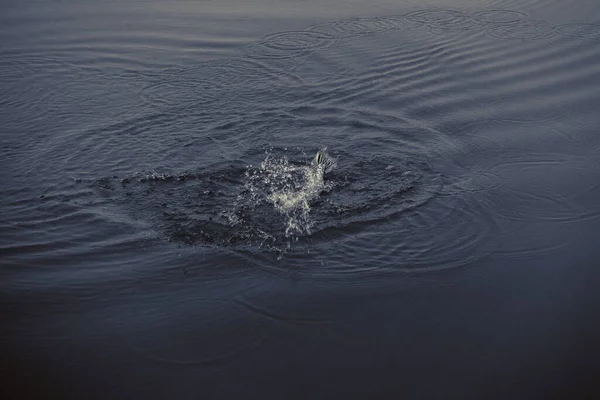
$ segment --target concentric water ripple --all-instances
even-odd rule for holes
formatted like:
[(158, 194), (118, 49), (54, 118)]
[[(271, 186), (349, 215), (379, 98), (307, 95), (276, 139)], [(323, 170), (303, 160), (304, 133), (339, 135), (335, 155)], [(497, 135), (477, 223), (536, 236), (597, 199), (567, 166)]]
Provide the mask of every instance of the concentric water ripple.
[[(502, 179), (508, 172), (498, 166), (476, 165), (466, 169), (456, 164), (445, 171), (444, 163), (434, 162), (436, 152), (425, 151), (424, 142), (403, 143), (407, 151), (398, 158), (367, 156), (342, 145), (333, 151), (341, 158), (340, 169), (328, 176), (329, 184), (320, 196), (310, 201), (310, 213), (296, 222), (306, 225), (307, 229), (298, 231), (291, 243), (284, 216), (277, 212), (257, 183), (264, 178), (271, 184), (278, 175), (265, 175), (240, 160), (255, 159), (260, 153), (253, 149), (238, 160), (235, 155), (240, 149), (228, 144), (234, 151), (229, 158), (237, 165), (218, 164), (205, 171), (200, 169), (177, 172), (140, 172), (133, 176), (121, 176), (109, 186), (113, 196), (131, 213), (154, 223), (170, 240), (181, 243), (263, 250), (291, 251), (290, 244), (298, 240), (316, 243), (341, 239), (348, 232), (363, 233), (369, 226), (377, 227), (390, 221), (407, 222), (402, 228), (412, 233), (411, 240), (379, 250), (382, 258), (406, 254), (407, 270), (427, 269), (426, 264), (434, 265), (433, 269), (444, 268), (444, 257), (448, 266), (466, 265), (486, 252), (476, 251), (495, 228), (494, 217), (484, 211), (489, 204), (486, 195), (497, 191), (509, 196), (514, 193)], [(322, 58), (341, 45), (336, 39), (370, 34), (399, 32), (425, 25), (433, 31), (480, 31), (484, 29), (494, 38), (539, 40), (556, 34), (593, 35), (593, 25), (557, 28), (547, 22), (529, 20), (525, 14), (508, 10), (489, 10), (471, 14), (454, 10), (421, 10), (401, 16), (356, 18), (311, 26), (304, 31), (291, 31), (269, 35), (243, 51), (257, 62), (243, 59), (207, 64), (170, 74), (173, 82), (163, 81), (144, 89), (144, 95), (154, 91), (162, 95), (150, 95), (158, 105), (173, 106), (183, 103), (228, 108), (252, 99), (264, 102), (255, 112), (208, 125), (205, 131), (212, 144), (224, 145), (222, 135), (226, 133), (242, 138), (258, 132), (271, 144), (282, 131), (329, 125), (350, 131), (359, 141), (361, 132), (387, 140), (399, 131), (395, 124), (408, 125), (413, 133), (422, 130), (438, 140), (436, 151), (450, 152), (448, 132), (427, 124), (421, 117), (431, 112), (450, 112), (452, 105), (441, 107), (431, 100), (403, 108), (406, 114), (400, 119), (380, 119), (369, 112), (343, 115), (343, 104), (378, 98), (371, 81), (378, 74), (387, 74), (405, 63), (409, 66), (429, 51), (413, 45), (388, 56), (365, 71), (365, 78), (339, 75), (337, 80), (319, 81), (308, 75), (320, 73), (295, 64), (271, 66), (267, 62), (305, 57), (312, 53)], [(535, 107), (523, 110), (517, 98), (507, 92), (506, 96), (488, 101), (486, 108), (494, 111), (494, 120), (509, 123), (547, 123), (564, 116), (561, 100), (540, 96)], [(435, 262), (431, 243), (417, 233), (438, 229), (435, 220), (455, 218), (459, 219), (488, 221), (482, 226), (451, 224), (456, 230), (443, 240), (449, 247), (438, 247)], [(309, 157), (284, 152), (268, 156), (278, 158), (287, 174), (307, 166)], [(409, 85), (421, 85), (423, 89), (415, 92), (418, 101), (427, 100), (424, 94), (441, 83), (415, 72)], [(313, 105), (268, 106), (269, 95), (277, 92), (279, 101), (305, 94)], [(577, 219), (575, 210), (566, 208), (559, 212), (562, 202), (555, 197), (545, 212), (560, 219)], [(522, 210), (514, 209), (515, 215), (528, 214), (527, 206), (544, 200), (540, 191), (532, 198), (523, 190)], [(449, 207), (447, 215), (429, 220), (419, 212), (421, 206), (435, 214)], [(434, 51), (436, 58), (453, 62), (449, 50)], [(461, 262), (450, 262), (452, 248), (463, 253)], [(263, 90), (247, 97), (243, 95), (245, 87)], [(248, 172), (257, 181), (248, 192)], [(463, 209), (480, 210), (478, 215), (466, 216)], [(307, 80), (313, 82), (311, 91), (302, 85)], [(327, 116), (324, 122), (317, 119), (324, 111)], [(453, 83), (445, 90), (453, 90), (460, 85)], [(287, 86), (287, 95), (276, 88)], [(453, 242), (451, 238), (462, 238), (463, 243)], [(502, 218), (511, 219), (510, 215), (499, 213)], [(236, 90), (229, 101), (229, 90)], [(349, 52), (338, 55), (342, 60)], [(383, 92), (391, 99), (392, 93)]]
[(600, 24), (573, 23), (571, 24), (564, 24), (556, 27), (557, 36), (553, 38), (549, 39), (549, 43), (553, 45), (565, 47), (588, 47), (600, 45)]
[(332, 35), (339, 36), (347, 36), (378, 33), (394, 30), (407, 29), (418, 26), (418, 20), (416, 24), (411, 24), (406, 20), (398, 19), (391, 17), (363, 17), (361, 18), (353, 18), (327, 23), (320, 24), (308, 27), (309, 31), (325, 32)]
[(494, 26), (485, 32), (490, 36), (498, 39), (521, 40), (537, 40), (550, 38), (556, 35), (556, 31), (554, 26), (546, 21), (524, 20), (513, 23)]
[(490, 102), (488, 106), (495, 110), (495, 120), (520, 123), (539, 123), (548, 122), (566, 117), (568, 108), (564, 104), (562, 99), (549, 96), (544, 97), (532, 95), (528, 97), (529, 107), (524, 110), (518, 96), (511, 98), (499, 98)]
[(388, 27), (389, 28), (385, 30), (398, 31), (411, 30), (422, 26), (422, 22), (412, 20), (405, 15), (399, 15), (397, 16), (386, 16), (378, 17), (380, 20), (385, 21)]
[(445, 32), (460, 31), (477, 31), (485, 29), (485, 25), (478, 20), (462, 12), (453, 10), (421, 10), (406, 14), (406, 17), (410, 20), (428, 25), (432, 33), (441, 34)]
[(159, 108), (164, 107), (185, 106), (194, 105), (198, 106), (216, 103), (228, 108), (232, 107), (233, 103), (255, 101), (261, 96), (260, 91), (280, 85), (292, 85), (300, 83), (300, 79), (293, 74), (293, 63), (288, 63), (267, 65), (249, 60), (233, 59), (223, 61), (207, 62), (193, 68), (168, 70), (156, 77), (154, 82), (143, 88), (140, 92), (140, 96), (151, 105)]
[(436, 271), (471, 265), (494, 251), (493, 233), (497, 230), (494, 216), (483, 203), (479, 203), (476, 199), (468, 196), (463, 196), (459, 198), (447, 197), (432, 203), (421, 212), (410, 215), (400, 221), (400, 235), (395, 245), (390, 246), (388, 250), (380, 249), (389, 259), (398, 259), (397, 268), (407, 272), (419, 272)]
[[(498, 214), (507, 219), (525, 222), (553, 222), (574, 223), (596, 218), (600, 215), (596, 207), (589, 208), (589, 204), (576, 200), (568, 177), (572, 174), (577, 174), (579, 184), (586, 182), (592, 190), (600, 174), (600, 165), (586, 158), (557, 153), (546, 154), (542, 153), (533, 153), (526, 156), (506, 156), (496, 164), (489, 166), (489, 170), (502, 177), (507, 183), (501, 188), (490, 192), (492, 198), (500, 199), (503, 204), (494, 204), (494, 208)], [(513, 178), (517, 175), (535, 183), (526, 185), (520, 184), (519, 180)]]
[[(292, 166), (277, 172), (278, 164), (273, 164), (272, 175), (265, 175), (251, 167), (215, 169), (209, 172), (143, 173), (130, 177), (118, 177), (99, 180), (93, 185), (103, 197), (111, 198), (130, 212), (133, 217), (145, 220), (164, 232), (169, 239), (182, 243), (265, 248), (280, 251), (288, 245), (287, 216), (278, 212), (268, 198), (268, 190), (256, 184), (266, 178), (275, 185), (283, 184), (293, 170)], [(401, 163), (396, 160), (377, 159), (369, 162), (346, 163), (346, 170), (327, 177), (328, 185), (318, 200), (311, 202), (310, 221), (298, 221), (313, 226), (307, 233), (312, 237), (318, 238), (322, 230), (327, 237), (338, 230), (351, 228), (352, 224), (366, 226), (407, 210), (416, 208), (436, 195), (442, 182), (439, 177), (423, 175), (429, 173), (425, 164)], [(306, 161), (295, 161), (298, 167), (307, 166)], [(282, 178), (281, 183), (271, 181)]]
[[(465, 93), (482, 95), (489, 120), (520, 124), (547, 124), (567, 117), (568, 99), (546, 95), (543, 81), (532, 83), (535, 93), (526, 97), (529, 107), (522, 108), (523, 94), (513, 80), (528, 76), (529, 72), (512, 73), (519, 63), (503, 61), (501, 55), (484, 51), (486, 47), (518, 57), (543, 58), (551, 63), (542, 73), (549, 74), (559, 55), (537, 48), (535, 52), (491, 45), (491, 39), (529, 40), (550, 43), (557, 39), (595, 44), (600, 38), (598, 24), (555, 24), (529, 19), (525, 13), (511, 10), (487, 10), (471, 13), (456, 10), (428, 9), (395, 16), (360, 17), (309, 26), (304, 30), (273, 33), (244, 48), (240, 57), (171, 68), (154, 75), (144, 75), (149, 82), (139, 90), (139, 96), (152, 110), (116, 124), (100, 124), (72, 134), (64, 142), (56, 141), (47, 147), (50, 165), (70, 171), (68, 165), (86, 162), (97, 170), (113, 169), (108, 177), (93, 180), (92, 186), (101, 198), (119, 206), (132, 218), (141, 220), (175, 243), (240, 249), (255, 254), (271, 249), (292, 252), (289, 246), (343, 241), (349, 231), (362, 236), (369, 230), (395, 223), (408, 238), (398, 244), (387, 241), (374, 258), (384, 263), (403, 253), (406, 270), (436, 269), (469, 264), (489, 250), (485, 243), (495, 229), (495, 217), (517, 221), (525, 215), (540, 222), (555, 221), (574, 223), (596, 218), (594, 209), (586, 214), (570, 198), (541, 190), (515, 190), (503, 179), (514, 170), (532, 171), (522, 160), (467, 165), (446, 158), (476, 150), (488, 151), (490, 143), (502, 144), (509, 136), (470, 143), (463, 149), (456, 129), (471, 118), (463, 109)], [(287, 218), (275, 209), (257, 182), (283, 178), (257, 169), (267, 145), (287, 174), (306, 168), (317, 147), (306, 142), (333, 143), (332, 150), (340, 159), (340, 168), (331, 173), (318, 196), (309, 198), (310, 212), (297, 222), (306, 226), (290, 235)], [(492, 216), (488, 209), (490, 192), (511, 198), (522, 207)], [(443, 36), (430, 43), (420, 35), (409, 35), (424, 27), (434, 34), (486, 31), (474, 41)], [(485, 85), (503, 85), (500, 97), (485, 96)], [(199, 148), (220, 158), (196, 157), (197, 165), (187, 168)], [(41, 60), (43, 70), (60, 70), (71, 67)], [(482, 87), (474, 91), (468, 69), (473, 68)], [(20, 84), (18, 73), (7, 74), (12, 89)], [(360, 52), (367, 61), (354, 67), (352, 59)], [(403, 148), (393, 157), (381, 145)], [(456, 221), (444, 233), (437, 221)], [(567, 140), (550, 127), (546, 128), (557, 141)], [(246, 140), (258, 140), (250, 149), (239, 144)], [(556, 165), (540, 162), (535, 168), (552, 169)], [(71, 151), (71, 142), (78, 141), (79, 151)], [(429, 237), (447, 243), (436, 247)], [(305, 143), (293, 139), (300, 131)], [(373, 44), (381, 40), (386, 45), (376, 49)], [(370, 106), (379, 103), (386, 113)], [(128, 164), (137, 157), (136, 169)], [(461, 222), (480, 220), (480, 225)], [(39, 97), (46, 104), (50, 98)]]
[(149, 104), (158, 108), (175, 106), (192, 102), (198, 105), (206, 105), (218, 101), (220, 98), (219, 94), (222, 94), (223, 88), (217, 84), (208, 80), (202, 80), (192, 79), (185, 73), (172, 73), (167, 78), (163, 77), (156, 78), (156, 82), (148, 85), (140, 90), (139, 96)]
[(256, 58), (276, 59), (281, 58), (292, 58), (306, 55), (312, 51), (332, 45), (334, 43), (335, 37), (327, 33), (314, 31), (289, 31), (268, 35), (258, 42), (250, 45), (246, 47), (245, 52), (248, 56)]
[(473, 14), (473, 17), (483, 22), (487, 23), (496, 24), (500, 24), (515, 23), (524, 20), (528, 18), (527, 14), (522, 12), (511, 10), (485, 10)]
[(523, 222), (510, 221), (510, 224), (504, 223), (500, 223), (500, 229), (506, 231), (518, 230), (519, 233), (518, 238), (514, 238), (509, 235), (503, 235), (501, 244), (495, 248), (494, 253), (509, 260), (537, 260), (542, 257), (563, 251), (574, 243), (575, 239), (573, 235), (565, 237), (563, 230), (550, 228), (543, 224), (537, 224), (531, 221)]
[(595, 40), (600, 39), (600, 24), (578, 23), (573, 23), (569, 24), (565, 24), (561, 25), (556, 28), (556, 32), (561, 35), (582, 39), (589, 40)]

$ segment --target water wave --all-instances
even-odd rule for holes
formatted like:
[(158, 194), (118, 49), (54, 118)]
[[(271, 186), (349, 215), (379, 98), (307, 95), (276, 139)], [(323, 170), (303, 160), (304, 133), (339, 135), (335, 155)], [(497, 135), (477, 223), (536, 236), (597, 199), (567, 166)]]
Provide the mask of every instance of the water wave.
[[(272, 33), (243, 48), (238, 57), (138, 74), (143, 83), (130, 92), (144, 102), (144, 112), (135, 115), (119, 109), (127, 118), (89, 116), (91, 123), (48, 142), (2, 148), (10, 158), (32, 156), (45, 159), (45, 166), (20, 166), (20, 172), (34, 176), (41, 168), (54, 168), (87, 183), (101, 200), (175, 244), (233, 249), (256, 257), (263, 252), (287, 253), (291, 259), (306, 249), (322, 249), (333, 242), (345, 246), (349, 237), (366, 237), (381, 229), (377, 245), (359, 251), (369, 255), (381, 272), (392, 259), (403, 259), (403, 271), (445, 269), (475, 262), (493, 249), (488, 239), (496, 234), (498, 219), (519, 223), (531, 220), (572, 224), (596, 219), (596, 207), (581, 208), (590, 198), (569, 197), (557, 190), (517, 190), (506, 181), (515, 170), (560, 172), (558, 165), (536, 158), (528, 163), (522, 154), (499, 160), (497, 150), (532, 143), (541, 137), (521, 127), (544, 126), (544, 141), (559, 146), (576, 143), (566, 131), (552, 126), (572, 117), (573, 110), (595, 99), (583, 78), (595, 77), (595, 70), (589, 66), (599, 39), (597, 23), (554, 24), (514, 10), (467, 10), (425, 9), (398, 15), (367, 16), (311, 25), (304, 29)], [(6, 59), (1, 70), (9, 85), (5, 89), (7, 109), (31, 112), (43, 107), (36, 103), (21, 104), (16, 94), (24, 84), (17, 69), (30, 68), (30, 79), (43, 83), (45, 74), (85, 73), (82, 68), (55, 59), (31, 58), (33, 67), (17, 58)], [(322, 144), (330, 144), (334, 155), (339, 157), (339, 168), (324, 175), (310, 161)], [(37, 114), (46, 119), (53, 111), (64, 117), (74, 112), (46, 105), (65, 95), (53, 90), (38, 97), (47, 109)], [(467, 127), (475, 121), (493, 121), (490, 132), (470, 132)], [(490, 192), (519, 205), (507, 210), (490, 199)], [(571, 168), (585, 161), (553, 154)], [(78, 89), (66, 83), (62, 91), (79, 95)], [(399, 237), (383, 233), (393, 227)], [(89, 81), (105, 88), (103, 79)], [(360, 250), (347, 247), (345, 255)]]

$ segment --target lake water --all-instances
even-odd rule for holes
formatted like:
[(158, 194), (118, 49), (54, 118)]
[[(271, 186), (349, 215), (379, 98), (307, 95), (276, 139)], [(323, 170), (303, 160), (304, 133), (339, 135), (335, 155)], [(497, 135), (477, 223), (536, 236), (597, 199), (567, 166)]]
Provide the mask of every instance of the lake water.
[[(0, 203), (0, 355), (5, 388), (22, 398), (101, 399), (136, 398), (208, 399), (271, 398), (509, 399), (592, 398), (600, 394), (600, 246), (600, 8), (597, 0), (474, 1), (240, 1), (3, 1), (0, 19), (0, 154), (3, 188)], [(327, 171), (312, 159), (323, 148), (336, 165)]]

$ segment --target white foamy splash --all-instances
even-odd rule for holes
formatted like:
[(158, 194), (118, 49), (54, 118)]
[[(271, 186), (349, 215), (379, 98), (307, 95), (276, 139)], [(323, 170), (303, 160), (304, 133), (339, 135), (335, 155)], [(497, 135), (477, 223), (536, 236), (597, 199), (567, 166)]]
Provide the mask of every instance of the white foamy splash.
[(317, 158), (310, 163), (298, 164), (291, 163), (286, 157), (276, 158), (269, 154), (256, 168), (251, 166), (246, 173), (247, 179), (245, 187), (255, 203), (266, 200), (277, 212), (285, 217), (285, 236), (289, 238), (310, 234), (313, 224), (310, 219), (311, 204), (317, 199), (322, 192), (330, 189), (331, 185), (324, 181), (325, 174), (335, 168), (335, 160), (323, 150), (318, 153), (319, 160), (326, 159), (328, 164), (316, 162)]

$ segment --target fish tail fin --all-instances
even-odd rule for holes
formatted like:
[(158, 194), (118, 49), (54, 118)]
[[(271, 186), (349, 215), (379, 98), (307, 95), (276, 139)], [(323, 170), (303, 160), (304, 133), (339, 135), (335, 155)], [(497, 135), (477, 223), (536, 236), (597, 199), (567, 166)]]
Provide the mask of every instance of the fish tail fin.
[(313, 165), (317, 167), (323, 168), (323, 172), (329, 172), (333, 170), (337, 165), (337, 160), (329, 155), (327, 152), (327, 147), (325, 147), (318, 151), (313, 160)]

